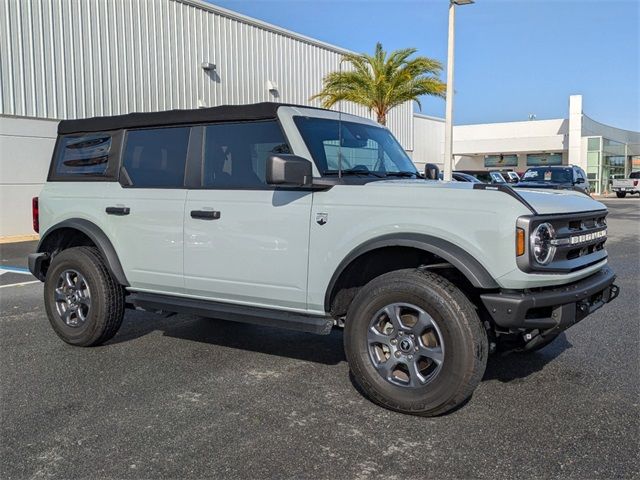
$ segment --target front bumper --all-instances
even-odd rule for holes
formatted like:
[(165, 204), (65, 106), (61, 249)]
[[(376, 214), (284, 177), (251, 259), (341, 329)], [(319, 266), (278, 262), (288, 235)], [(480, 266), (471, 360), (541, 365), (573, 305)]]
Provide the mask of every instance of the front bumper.
[(511, 330), (529, 330), (536, 329), (547, 331), (559, 332), (566, 329), (581, 320), (618, 296), (620, 288), (614, 284), (616, 276), (612, 269), (606, 266), (596, 273), (580, 281), (566, 285), (530, 291), (503, 291), (496, 293), (481, 294), (481, 298), (489, 313), (499, 327)]

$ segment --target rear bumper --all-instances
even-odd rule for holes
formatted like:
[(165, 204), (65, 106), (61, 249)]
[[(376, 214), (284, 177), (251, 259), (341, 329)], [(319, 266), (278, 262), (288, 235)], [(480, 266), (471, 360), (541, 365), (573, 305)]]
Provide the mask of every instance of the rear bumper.
[(49, 261), (49, 254), (45, 252), (40, 253), (28, 254), (28, 267), (30, 272), (37, 278), (42, 281), (46, 280), (45, 279), (45, 275), (43, 273), (43, 262)]
[(511, 329), (533, 329), (563, 331), (619, 296), (619, 288), (614, 283), (616, 276), (612, 269), (606, 266), (596, 273), (582, 280), (571, 284), (534, 291), (503, 291), (496, 293), (482, 294), (481, 298), (489, 313), (500, 327)]
[(612, 191), (615, 192), (622, 192), (634, 194), (636, 193), (640, 193), (640, 189), (636, 187), (612, 187)]

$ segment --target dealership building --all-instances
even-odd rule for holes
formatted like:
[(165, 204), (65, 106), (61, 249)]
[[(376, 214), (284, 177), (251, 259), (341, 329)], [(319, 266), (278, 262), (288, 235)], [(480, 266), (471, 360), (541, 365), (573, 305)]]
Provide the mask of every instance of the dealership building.
[[(583, 112), (583, 100), (581, 95), (573, 95), (569, 98), (567, 118), (453, 126), (454, 170), (512, 170), (523, 172), (530, 167), (552, 165), (577, 165), (584, 169), (595, 192), (601, 194), (608, 192), (611, 179), (624, 177), (634, 170), (640, 170), (640, 132), (629, 131), (602, 124), (592, 119)], [(414, 146), (413, 159), (417, 164), (432, 163), (442, 165), (444, 157), (444, 119), (414, 113)]]
[[(346, 50), (198, 0), (111, 1), (31, 1), (7, 0), (0, 2), (0, 220), (0, 240), (31, 234), (30, 203), (45, 181), (59, 120), (145, 111), (198, 108), (228, 104), (244, 104), (268, 101), (318, 106), (310, 97), (320, 91), (324, 75), (340, 68), (340, 59)], [(533, 164), (575, 163), (584, 167), (600, 192), (606, 190), (609, 177), (627, 173), (638, 166), (640, 134), (598, 124), (582, 113), (581, 97), (571, 97), (568, 119), (459, 126), (454, 127), (454, 149), (457, 169), (511, 168), (520, 171)], [(414, 113), (410, 102), (395, 108), (388, 117), (388, 126), (420, 168), (425, 162), (443, 164), (444, 128), (443, 120)], [(346, 112), (371, 117), (366, 108), (344, 102), (337, 107)]]

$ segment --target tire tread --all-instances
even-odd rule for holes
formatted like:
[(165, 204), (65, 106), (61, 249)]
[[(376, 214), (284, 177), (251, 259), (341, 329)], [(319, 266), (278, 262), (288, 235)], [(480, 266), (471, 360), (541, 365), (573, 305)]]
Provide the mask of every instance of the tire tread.
[[(58, 335), (66, 342), (78, 346), (88, 347), (99, 345), (111, 339), (118, 331), (123, 321), (125, 304), (124, 299), (124, 289), (113, 276), (106, 264), (100, 252), (96, 247), (88, 246), (80, 246), (67, 249), (59, 253), (53, 260), (48, 272), (52, 271), (55, 267), (56, 261), (67, 261), (69, 256), (78, 262), (88, 261), (91, 267), (95, 269), (95, 278), (98, 284), (97, 289), (103, 294), (104, 302), (104, 315), (96, 319), (97, 325), (86, 338), (72, 341), (56, 328), (55, 321), (50, 317), (55, 313), (49, 312), (50, 308), (47, 308), (51, 324)], [(45, 303), (48, 307), (47, 285), (48, 278), (45, 282)], [(97, 301), (97, 297), (93, 296), (92, 301)]]

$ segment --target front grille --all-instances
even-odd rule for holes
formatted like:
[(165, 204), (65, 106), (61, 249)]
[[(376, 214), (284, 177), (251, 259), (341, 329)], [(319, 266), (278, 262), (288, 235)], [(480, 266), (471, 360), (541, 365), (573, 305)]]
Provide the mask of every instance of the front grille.
[(607, 237), (607, 225), (606, 221), (607, 211), (598, 211), (576, 214), (520, 217), (517, 225), (526, 230), (528, 236), (540, 223), (550, 223), (555, 231), (555, 239), (552, 244), (556, 247), (556, 251), (552, 261), (546, 265), (538, 264), (527, 249), (526, 255), (518, 258), (518, 266), (523, 270), (529, 272), (570, 272), (577, 271), (604, 260), (607, 256), (605, 245)]
[(573, 260), (588, 256), (603, 250), (606, 239), (607, 228), (606, 223), (606, 215), (590, 215), (581, 219), (569, 220), (563, 219), (553, 220), (549, 222), (553, 225), (556, 232), (556, 239), (552, 242), (556, 247), (556, 253), (552, 262), (567, 260)]

